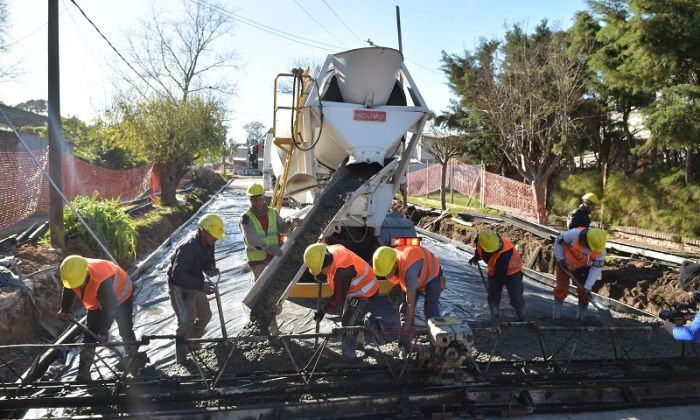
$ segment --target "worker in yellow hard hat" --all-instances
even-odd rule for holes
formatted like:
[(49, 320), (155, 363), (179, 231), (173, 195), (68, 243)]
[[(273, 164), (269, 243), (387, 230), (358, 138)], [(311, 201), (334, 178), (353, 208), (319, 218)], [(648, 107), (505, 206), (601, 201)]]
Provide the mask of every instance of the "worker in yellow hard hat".
[[(369, 299), (376, 295), (379, 289), (379, 284), (371, 266), (354, 252), (341, 245), (327, 245), (323, 243), (316, 243), (308, 246), (304, 253), (303, 259), (310, 273), (317, 278), (324, 276), (334, 293), (333, 299), (325, 304), (314, 316), (315, 322), (320, 322), (327, 312), (333, 312), (342, 306), (341, 325), (345, 327), (362, 325), (366, 314)], [(356, 345), (362, 346), (364, 340), (362, 334), (348, 333), (343, 336), (341, 358), (345, 363), (354, 360), (355, 356)]]
[(250, 208), (241, 216), (240, 224), (244, 237), (247, 261), (253, 275), (253, 280), (257, 280), (274, 256), (283, 256), (281, 236), (289, 233), (288, 224), (282, 219), (274, 208), (268, 206), (265, 200), (263, 185), (254, 182), (247, 190), (247, 196), (250, 201)]
[[(202, 216), (198, 222), (198, 230), (178, 246), (172, 255), (170, 265), (167, 273), (170, 299), (178, 321), (177, 335), (185, 339), (192, 339), (201, 338), (212, 316), (207, 296), (215, 292), (215, 286), (205, 276), (214, 276), (219, 274), (215, 259), (215, 243), (225, 236), (223, 219), (218, 215), (211, 212)], [(176, 359), (178, 363), (184, 363), (187, 358), (187, 349), (197, 349), (197, 345), (176, 344)]]
[(424, 295), (424, 312), (425, 320), (439, 316), (439, 298), (441, 291), (441, 285), (442, 271), (438, 259), (426, 248), (420, 245), (410, 245), (393, 247), (380, 246), (373, 255), (373, 266), (375, 273), (378, 277), (385, 277), (388, 281), (401, 290), (401, 302), (399, 310), (401, 325), (401, 334), (399, 340), (399, 347), (403, 356), (410, 352), (417, 297), (419, 294)]
[(606, 254), (605, 248), (608, 234), (602, 229), (579, 227), (563, 232), (556, 238), (554, 246), (554, 254), (556, 261), (556, 284), (554, 291), (553, 319), (560, 319), (564, 300), (568, 294), (571, 275), (575, 278), (582, 287), (577, 289), (579, 301), (577, 317), (580, 321), (584, 318), (590, 298), (590, 290), (601, 274)]
[(595, 193), (590, 192), (585, 194), (581, 198), (582, 202), (581, 205), (569, 214), (567, 220), (567, 229), (571, 229), (579, 227), (589, 228), (591, 222), (590, 215), (599, 204), (599, 200)]
[[(72, 308), (76, 295), (87, 311), (87, 328), (95, 335), (84, 333), (84, 343), (89, 344), (107, 341), (107, 336), (112, 323), (116, 319), (120, 335), (124, 342), (135, 342), (136, 338), (134, 333), (132, 316), (133, 308), (133, 284), (126, 272), (111, 261), (88, 258), (77, 255), (69, 255), (60, 264), (60, 277), (64, 287), (61, 307), (57, 317), (63, 321), (74, 320)], [(81, 352), (76, 380), (86, 381), (91, 379), (90, 370), (94, 360), (95, 346), (86, 346)], [(146, 354), (137, 352), (138, 345), (132, 344), (124, 347), (127, 357), (127, 369), (134, 373), (143, 368), (148, 361)]]
[(487, 286), (487, 299), (492, 320), (497, 321), (500, 316), (500, 304), (503, 286), (507, 289), (511, 305), (515, 310), (518, 321), (524, 320), (523, 278), (522, 270), (524, 265), (520, 254), (511, 241), (490, 229), (483, 229), (479, 232), (474, 256), (469, 260), (469, 264), (477, 265), (479, 260), (483, 260), (487, 265), (487, 275), (488, 279)]

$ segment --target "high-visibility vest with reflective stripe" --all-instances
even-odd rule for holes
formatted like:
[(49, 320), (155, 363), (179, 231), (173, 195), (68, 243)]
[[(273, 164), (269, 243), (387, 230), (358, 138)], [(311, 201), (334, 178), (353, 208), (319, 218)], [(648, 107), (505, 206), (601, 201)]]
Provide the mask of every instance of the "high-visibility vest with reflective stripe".
[[(495, 274), (495, 270), (498, 259), (503, 253), (513, 249), (508, 265), (507, 274), (509, 276), (521, 271), (524, 265), (520, 253), (510, 241), (506, 238), (501, 238), (502, 246), (500, 249), (490, 254), (489, 262), (487, 263), (488, 275), (491, 279)], [(482, 260), (484, 252), (480, 244), (477, 243), (477, 251)]]
[[(260, 222), (254, 212), (250, 209), (245, 213), (255, 230), (257, 234), (266, 246), (280, 245), (277, 221), (277, 213), (273, 208), (268, 207), (267, 215), (268, 221), (268, 227), (267, 232), (264, 231)], [(248, 244), (244, 237), (244, 242), (246, 250), (246, 257), (249, 262), (265, 261), (267, 257), (267, 252), (263, 250), (258, 250)]]
[(374, 296), (379, 291), (379, 283), (373, 271), (372, 266), (354, 253), (341, 245), (330, 245), (326, 248), (333, 256), (333, 260), (327, 271), (327, 275), (331, 289), (335, 287), (334, 280), (337, 269), (353, 266), (357, 274), (352, 280), (348, 291), (347, 298), (366, 297)]
[(565, 259), (574, 269), (577, 269), (589, 266), (594, 259), (602, 253), (600, 252), (595, 252), (589, 249), (582, 247), (580, 243), (581, 235), (584, 235), (588, 228), (582, 227), (575, 228), (579, 231), (579, 236), (573, 244), (569, 244), (563, 241), (561, 243)]
[(88, 310), (95, 310), (102, 309), (97, 294), (99, 288), (103, 282), (108, 282), (118, 303), (121, 304), (131, 296), (133, 288), (133, 284), (125, 271), (110, 261), (87, 258), (89, 276), (83, 292), (83, 287), (80, 287), (72, 289), (82, 301), (84, 306)]
[(417, 291), (423, 291), (427, 283), (437, 277), (440, 271), (440, 267), (438, 259), (427, 249), (421, 246), (405, 246), (394, 248), (397, 255), (396, 261), (398, 276), (398, 283), (405, 292), (407, 289), (405, 279), (406, 273), (413, 263), (419, 261), (423, 262), (421, 271), (419, 275)]

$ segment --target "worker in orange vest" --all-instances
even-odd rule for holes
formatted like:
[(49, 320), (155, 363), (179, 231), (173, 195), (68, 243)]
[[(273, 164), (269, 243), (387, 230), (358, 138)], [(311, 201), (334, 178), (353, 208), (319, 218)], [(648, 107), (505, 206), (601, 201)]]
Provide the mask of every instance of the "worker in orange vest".
[(603, 229), (578, 227), (562, 233), (556, 238), (554, 245), (554, 255), (556, 262), (556, 284), (554, 291), (553, 320), (560, 319), (564, 300), (568, 294), (571, 274), (583, 288), (577, 288), (578, 298), (578, 307), (577, 318), (583, 321), (590, 299), (590, 290), (601, 274), (606, 254), (605, 249), (607, 234)]
[(403, 298), (399, 309), (401, 324), (401, 332), (399, 340), (399, 347), (403, 356), (409, 353), (411, 345), (412, 331), (414, 323), (417, 294), (424, 294), (424, 312), (425, 320), (439, 316), (439, 298), (441, 291), (441, 285), (442, 271), (438, 259), (425, 247), (418, 245), (392, 247), (380, 246), (373, 255), (373, 266), (375, 274), (380, 277), (385, 277), (388, 281), (401, 289)]
[(524, 265), (520, 254), (510, 240), (489, 229), (483, 229), (479, 232), (475, 253), (468, 263), (476, 266), (480, 259), (487, 263), (487, 274), (488, 278), (487, 289), (488, 295), (487, 299), (492, 320), (496, 321), (500, 316), (500, 304), (503, 286), (507, 289), (511, 305), (515, 310), (518, 321), (524, 321), (523, 276), (522, 270)]
[[(318, 323), (322, 320), (327, 312), (333, 312), (342, 305), (341, 326), (361, 326), (365, 320), (369, 299), (376, 295), (379, 289), (379, 284), (371, 266), (356, 254), (342, 245), (328, 245), (321, 243), (315, 243), (308, 246), (304, 253), (304, 261), (310, 273), (316, 277), (325, 276), (334, 294), (333, 300), (324, 305), (322, 309), (314, 314), (314, 318)], [(364, 341), (363, 334), (348, 333), (343, 336), (341, 360), (346, 363), (354, 360), (356, 347), (363, 347)]]
[[(133, 309), (133, 284), (126, 272), (111, 261), (87, 258), (77, 255), (70, 255), (64, 259), (60, 266), (60, 275), (64, 288), (61, 308), (57, 317), (63, 321), (73, 320), (74, 316), (71, 309), (76, 296), (80, 299), (87, 312), (87, 328), (96, 335), (84, 334), (84, 343), (89, 344), (107, 341), (108, 331), (114, 319), (116, 319), (121, 339), (126, 342), (135, 342), (136, 338), (133, 329), (132, 313)], [(95, 346), (86, 346), (81, 352), (76, 380), (86, 381), (91, 379), (90, 370), (94, 360)], [(138, 345), (131, 344), (124, 347), (127, 357), (127, 369), (134, 373), (141, 369), (149, 361), (145, 354), (137, 352)]]

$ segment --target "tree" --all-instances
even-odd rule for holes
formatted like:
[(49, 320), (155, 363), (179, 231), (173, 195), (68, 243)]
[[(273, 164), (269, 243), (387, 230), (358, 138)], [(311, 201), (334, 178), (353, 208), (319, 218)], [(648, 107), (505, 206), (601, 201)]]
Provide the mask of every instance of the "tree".
[[(678, 110), (679, 101), (694, 101), (694, 87), (700, 86), (700, 52), (697, 47), (700, 42), (700, 15), (697, 11), (697, 1), (667, 0), (592, 0), (590, 3), (594, 18), (604, 23), (596, 36), (604, 45), (598, 67), (606, 81), (612, 87), (629, 89), (634, 92), (645, 92), (655, 99), (668, 104), (667, 100), (661, 98), (665, 95), (670, 96), (675, 104), (672, 108)], [(662, 145), (686, 149), (686, 183), (696, 182), (700, 162), (695, 156), (700, 139), (688, 136), (666, 135), (666, 131), (652, 129), (652, 136), (646, 146), (647, 151)], [(654, 105), (646, 114), (646, 125), (661, 127), (686, 126), (700, 120), (697, 115), (690, 118), (683, 113), (671, 112), (661, 116), (662, 107)], [(692, 106), (685, 111), (694, 111)]]
[(250, 146), (254, 146), (259, 144), (263, 142), (265, 137), (265, 127), (262, 123), (257, 121), (253, 121), (245, 124), (243, 128), (246, 132), (246, 145)]
[(9, 47), (7, 41), (5, 28), (8, 27), (9, 12), (6, 0), (0, 0), (0, 81), (12, 79), (16, 76), (19, 68), (18, 63), (14, 62), (10, 63), (4, 63), (5, 53)]
[(157, 164), (157, 174), (161, 188), (161, 203), (170, 206), (177, 204), (176, 189), (179, 181), (193, 162), (203, 162), (205, 157), (220, 158), (225, 149), (226, 131), (223, 123), (225, 115), (220, 104), (214, 100), (192, 96), (186, 101), (175, 100), (156, 96), (135, 102), (118, 102), (114, 115), (115, 120), (111, 127), (111, 131), (116, 139), (125, 146), (144, 155), (147, 159)]
[(33, 99), (35, 100), (30, 100), (14, 105), (15, 108), (18, 108), (26, 111), (31, 112), (42, 115), (47, 115), (48, 105), (47, 101), (43, 99)]
[(233, 85), (225, 79), (212, 80), (211, 75), (219, 69), (232, 69), (236, 53), (226, 49), (219, 39), (232, 32), (233, 17), (230, 12), (214, 1), (202, 2), (194, 0), (183, 0), (183, 13), (178, 19), (166, 19), (154, 10), (149, 21), (142, 22), (136, 34), (128, 39), (130, 63), (138, 71), (138, 77), (133, 77), (130, 73), (123, 78), (144, 97), (148, 90), (154, 90), (156, 94), (175, 100), (187, 101), (191, 94), (204, 92), (228, 94), (233, 94)]
[(450, 160), (462, 154), (466, 149), (468, 142), (468, 138), (466, 135), (457, 133), (448, 129), (445, 123), (440, 125), (433, 125), (430, 135), (424, 133), (421, 137), (421, 142), (422, 148), (436, 160), (441, 166), (441, 185), (440, 190), (441, 206), (443, 210), (447, 208), (446, 203), (447, 168)]
[(530, 36), (517, 25), (506, 33), (504, 42), (482, 40), (473, 53), (466, 50), (464, 55), (449, 55), (443, 51), (443, 70), (447, 74), (450, 87), (459, 98), (459, 106), (466, 109), (475, 118), (483, 120), (495, 129), (494, 143), (523, 178), (532, 184), (539, 220), (543, 223), (546, 219), (546, 204), (548, 180), (564, 155), (569, 151), (579, 123), (574, 114), (583, 101), (586, 79), (585, 64), (567, 53), (567, 40), (564, 33), (551, 31), (543, 21)]

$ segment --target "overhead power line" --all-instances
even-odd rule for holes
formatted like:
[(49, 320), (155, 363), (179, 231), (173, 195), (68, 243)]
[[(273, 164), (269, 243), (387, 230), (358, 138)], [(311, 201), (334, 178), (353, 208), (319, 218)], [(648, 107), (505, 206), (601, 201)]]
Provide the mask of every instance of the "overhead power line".
[(327, 0), (322, 0), (324, 4), (348, 30), (360, 43), (361, 45), (364, 41), (345, 23), (345, 22), (331, 7), (326, 1)]
[(89, 17), (86, 14), (81, 7), (77, 4), (75, 0), (70, 1), (77, 7), (80, 12), (91, 25), (106, 42), (125, 64), (142, 80), (146, 83), (147, 86), (155, 92), (159, 91), (153, 87), (131, 64), (116, 48)]
[(338, 46), (295, 35), (244, 17), (233, 12), (231, 12), (216, 5), (207, 2), (203, 0), (194, 0), (199, 4), (214, 10), (239, 22), (278, 37), (314, 48), (330, 52), (336, 51), (342, 48)]
[(345, 46), (344, 42), (338, 38), (332, 33), (324, 26), (309, 12), (300, 4), (298, 0), (294, 0), (294, 1), (301, 10), (308, 16), (321, 28), (332, 37), (338, 41), (341, 45)]

